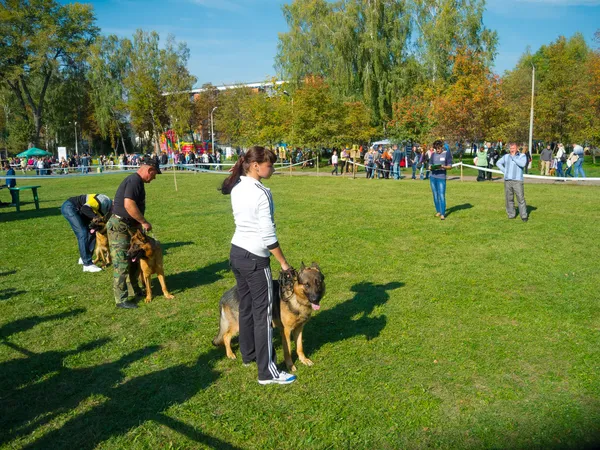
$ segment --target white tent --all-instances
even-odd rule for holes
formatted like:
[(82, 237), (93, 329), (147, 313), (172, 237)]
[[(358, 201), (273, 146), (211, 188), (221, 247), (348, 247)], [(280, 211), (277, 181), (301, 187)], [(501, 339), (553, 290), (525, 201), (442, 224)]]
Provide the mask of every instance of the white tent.
[(374, 142), (371, 144), (372, 146), (377, 145), (390, 145), (391, 143), (389, 139), (387, 139), (383, 140)]

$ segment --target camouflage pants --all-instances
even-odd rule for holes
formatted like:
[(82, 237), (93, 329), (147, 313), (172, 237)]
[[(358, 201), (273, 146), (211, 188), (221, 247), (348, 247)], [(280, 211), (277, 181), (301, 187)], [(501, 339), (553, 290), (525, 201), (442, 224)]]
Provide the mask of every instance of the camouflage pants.
[(134, 295), (142, 295), (138, 280), (140, 272), (139, 263), (130, 263), (127, 258), (131, 238), (130, 231), (133, 233), (137, 228), (131, 227), (113, 215), (109, 220), (107, 224), (107, 231), (113, 267), (113, 289), (116, 304), (128, 300), (128, 284), (132, 288)]

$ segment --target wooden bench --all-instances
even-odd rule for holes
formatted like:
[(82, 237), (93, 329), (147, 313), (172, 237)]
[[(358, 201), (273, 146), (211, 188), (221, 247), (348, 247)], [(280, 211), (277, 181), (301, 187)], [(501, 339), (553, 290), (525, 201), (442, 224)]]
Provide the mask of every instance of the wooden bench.
[(16, 193), (16, 211), (20, 213), (20, 191), (28, 190), (32, 190), (34, 200), (35, 204), (36, 210), (39, 210), (39, 200), (38, 196), (37, 189), (42, 186), (16, 186), (18, 187), (9, 188), (10, 191)]

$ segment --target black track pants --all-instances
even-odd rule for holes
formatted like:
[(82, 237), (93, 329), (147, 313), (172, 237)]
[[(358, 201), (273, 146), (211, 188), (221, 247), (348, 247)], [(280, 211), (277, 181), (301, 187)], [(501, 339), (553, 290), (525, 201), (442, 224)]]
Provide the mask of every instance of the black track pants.
[(243, 362), (246, 363), (256, 359), (259, 380), (266, 380), (278, 377), (279, 373), (276, 366), (275, 353), (273, 348), (272, 323), (273, 299), (272, 279), (269, 258), (255, 255), (233, 244), (230, 253), (230, 264), (236, 279), (240, 299), (239, 312), (239, 341)]

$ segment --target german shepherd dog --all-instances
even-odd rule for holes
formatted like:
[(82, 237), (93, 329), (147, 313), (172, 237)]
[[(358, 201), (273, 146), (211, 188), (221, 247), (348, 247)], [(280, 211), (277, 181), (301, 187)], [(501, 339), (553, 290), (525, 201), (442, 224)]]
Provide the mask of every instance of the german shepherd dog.
[[(273, 325), (280, 329), (281, 332), (285, 363), (289, 371), (296, 371), (296, 367), (293, 363), (291, 353), (291, 339), (296, 340), (296, 350), (299, 361), (308, 366), (312, 366), (313, 362), (305, 356), (303, 349), (303, 328), (310, 318), (312, 311), (320, 309), (320, 302), (325, 292), (324, 277), (318, 265), (314, 263), (309, 267), (305, 267), (303, 262), (300, 269), (297, 273), (292, 270), (284, 272), (282, 270), (279, 280), (273, 280), (274, 301), (273, 312)], [(213, 339), (213, 345), (218, 346), (224, 344), (227, 357), (234, 360), (236, 356), (231, 347), (231, 340), (239, 331), (239, 295), (235, 286), (224, 293), (219, 302), (220, 314), (220, 326), (218, 335)]]
[(93, 262), (95, 264), (102, 260), (104, 267), (111, 264), (110, 250), (107, 235), (106, 225), (109, 217), (102, 217), (96, 216), (91, 222), (89, 226), (89, 232), (96, 235), (96, 241), (94, 253)]
[(151, 274), (157, 274), (162, 290), (164, 297), (172, 300), (174, 296), (168, 292), (165, 281), (163, 263), (163, 252), (159, 242), (143, 233), (141, 230), (137, 230), (132, 236), (129, 250), (127, 254), (129, 260), (134, 263), (139, 260), (140, 266), (140, 278), (146, 289), (146, 293), (145, 304), (152, 301)]

